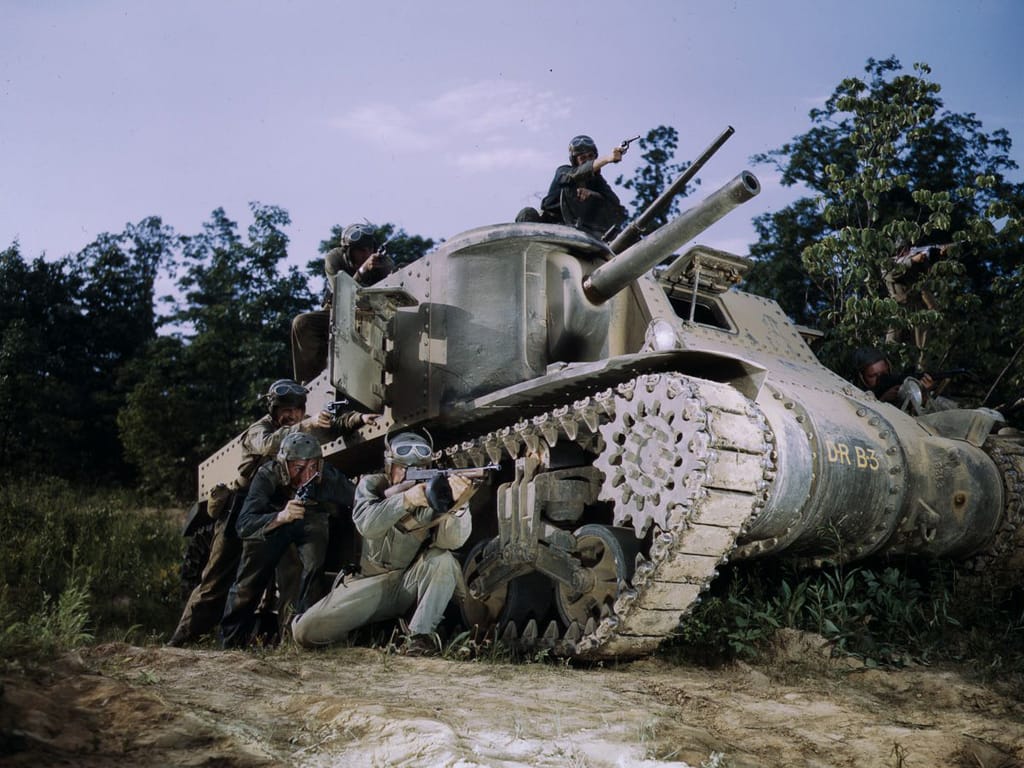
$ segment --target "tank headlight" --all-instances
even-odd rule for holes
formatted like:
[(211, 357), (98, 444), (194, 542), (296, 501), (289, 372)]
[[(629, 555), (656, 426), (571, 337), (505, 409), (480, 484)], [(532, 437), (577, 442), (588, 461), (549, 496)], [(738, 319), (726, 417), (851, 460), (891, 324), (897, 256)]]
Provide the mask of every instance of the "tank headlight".
[(645, 336), (645, 346), (655, 351), (668, 351), (682, 348), (674, 325), (663, 319), (655, 319), (648, 327)]

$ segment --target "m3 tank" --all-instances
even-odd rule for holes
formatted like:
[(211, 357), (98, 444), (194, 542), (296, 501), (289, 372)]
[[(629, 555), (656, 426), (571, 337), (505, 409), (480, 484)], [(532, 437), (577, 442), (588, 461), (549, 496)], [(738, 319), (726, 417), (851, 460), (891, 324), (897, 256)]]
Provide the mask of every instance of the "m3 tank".
[[(745, 171), (696, 205), (628, 247), (614, 247), (569, 227), (540, 224), (500, 224), (469, 230), (369, 289), (339, 273), (334, 288), (330, 368), (311, 384), (310, 411), (339, 394), (385, 417), (353, 437), (325, 445), (325, 454), (351, 475), (381, 466), (384, 434), (404, 428), (428, 430), (442, 466), (502, 465), (470, 502), (475, 531), (463, 558), (468, 593), (461, 610), (468, 626), (495, 627), (505, 640), (581, 658), (637, 657), (653, 652), (677, 627), (725, 562), (763, 557), (850, 561), (876, 555), (905, 553), (967, 560), (973, 568), (995, 567), (1019, 574), (1023, 562), (1024, 441), (999, 433), (1002, 418), (994, 410), (952, 410), (917, 418), (873, 398), (820, 364), (802, 335), (775, 302), (737, 290), (749, 260), (698, 244), (675, 254), (713, 223), (760, 191), (756, 177)], [(200, 497), (232, 467), (233, 443), (200, 467)]]

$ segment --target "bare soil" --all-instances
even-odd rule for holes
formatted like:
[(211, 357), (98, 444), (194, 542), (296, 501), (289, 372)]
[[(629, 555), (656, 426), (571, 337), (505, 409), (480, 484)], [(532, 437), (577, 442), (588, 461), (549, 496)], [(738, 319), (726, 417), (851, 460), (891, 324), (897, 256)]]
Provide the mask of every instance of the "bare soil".
[(541, 766), (611, 767), (616, 766), (868, 766), (1006, 768), (1024, 765), (1024, 705), (1007, 681), (979, 682), (971, 670), (917, 666), (896, 670), (869, 669), (854, 660), (832, 660), (819, 637), (783, 632), (776, 658), (759, 667), (737, 664), (715, 669), (681, 665), (660, 658), (583, 669), (561, 664), (401, 657), (378, 649), (342, 648), (313, 654), (286, 648), (264, 653), (106, 644), (64, 657), (49, 669), (0, 677), (0, 766), (449, 766), (453, 768)]

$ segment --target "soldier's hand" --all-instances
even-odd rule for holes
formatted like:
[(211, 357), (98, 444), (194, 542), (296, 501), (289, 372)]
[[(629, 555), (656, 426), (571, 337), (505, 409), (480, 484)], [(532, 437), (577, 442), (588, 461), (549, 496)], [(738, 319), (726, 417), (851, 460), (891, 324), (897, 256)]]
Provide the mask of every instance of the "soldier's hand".
[(465, 491), (472, 486), (472, 482), (468, 479), (460, 476), (452, 476), (448, 478), (448, 482), (451, 489), (453, 498), (457, 501)]
[(426, 483), (418, 483), (411, 488), (405, 491), (403, 495), (404, 505), (406, 509), (411, 509), (419, 507), (428, 507), (428, 501), (426, 495)]
[(278, 518), (284, 523), (288, 523), (296, 520), (300, 520), (304, 519), (305, 507), (303, 502), (295, 499), (291, 499), (287, 503), (284, 509), (278, 514)]
[(325, 429), (329, 429), (334, 426), (334, 418), (327, 410), (321, 410), (316, 417), (316, 426)]
[(376, 423), (380, 419), (382, 415), (374, 413), (363, 413), (361, 416), (361, 420), (363, 425), (367, 425)]
[(617, 146), (612, 149), (611, 155), (611, 162), (616, 163), (620, 162), (625, 151), (621, 146)]

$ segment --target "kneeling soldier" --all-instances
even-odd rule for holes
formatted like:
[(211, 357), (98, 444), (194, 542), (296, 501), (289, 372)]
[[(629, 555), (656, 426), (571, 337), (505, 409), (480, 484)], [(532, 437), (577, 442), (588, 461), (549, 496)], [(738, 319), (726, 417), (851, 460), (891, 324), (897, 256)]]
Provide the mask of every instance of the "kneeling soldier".
[(466, 542), (472, 529), (470, 514), (447, 514), (449, 506), (459, 507), (466, 500), (472, 483), (463, 477), (441, 477), (412, 485), (404, 482), (408, 467), (429, 465), (433, 452), (431, 444), (418, 434), (407, 432), (398, 434), (386, 444), (385, 473), (364, 476), (357, 486), (353, 516), (356, 528), (363, 537), (361, 576), (335, 585), (329, 594), (292, 623), (293, 638), (305, 648), (341, 641), (351, 631), (369, 623), (402, 617), (415, 606), (409, 625), (408, 653), (425, 653), (436, 647), (431, 639), (453, 595), (464, 589), (460, 565), (451, 552)]

